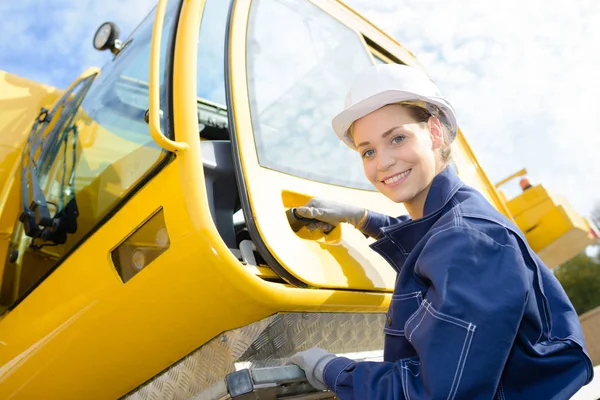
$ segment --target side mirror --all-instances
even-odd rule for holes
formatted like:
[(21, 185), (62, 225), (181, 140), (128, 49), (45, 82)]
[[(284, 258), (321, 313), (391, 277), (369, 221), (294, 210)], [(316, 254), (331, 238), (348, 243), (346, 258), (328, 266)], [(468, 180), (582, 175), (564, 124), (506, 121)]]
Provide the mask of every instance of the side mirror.
[(123, 45), (119, 37), (120, 32), (118, 27), (115, 23), (111, 22), (105, 22), (99, 27), (94, 36), (93, 43), (95, 49), (102, 51), (109, 49), (115, 56), (122, 49)]

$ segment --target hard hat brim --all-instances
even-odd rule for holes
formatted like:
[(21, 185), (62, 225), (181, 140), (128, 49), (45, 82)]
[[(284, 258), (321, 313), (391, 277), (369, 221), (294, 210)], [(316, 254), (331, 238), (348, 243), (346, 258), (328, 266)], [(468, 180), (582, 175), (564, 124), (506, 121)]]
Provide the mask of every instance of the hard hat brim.
[(332, 120), (332, 126), (338, 138), (344, 142), (351, 149), (356, 150), (355, 145), (350, 133), (350, 126), (357, 120), (387, 105), (407, 101), (420, 101), (435, 105), (443, 115), (450, 129), (450, 142), (454, 141), (457, 130), (457, 124), (450, 104), (442, 98), (438, 99), (430, 97), (426, 97), (398, 90), (388, 90), (370, 96), (338, 113)]

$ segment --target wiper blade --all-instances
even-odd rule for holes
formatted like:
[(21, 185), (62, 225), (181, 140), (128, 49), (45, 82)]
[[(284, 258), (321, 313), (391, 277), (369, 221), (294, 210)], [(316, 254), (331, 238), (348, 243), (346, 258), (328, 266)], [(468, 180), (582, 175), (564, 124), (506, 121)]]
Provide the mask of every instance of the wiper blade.
[[(45, 170), (54, 162), (54, 156), (64, 141), (65, 151), (65, 159), (69, 134), (73, 131), (73, 161), (71, 175), (68, 181), (71, 188), (74, 183), (74, 179), (76, 155), (76, 145), (78, 133), (77, 127), (73, 123), (84, 97), (89, 89), (97, 74), (93, 74), (83, 79), (68, 90), (56, 104), (52, 115), (44, 107), (35, 121), (23, 152), (22, 161), (22, 204), (23, 210), (19, 218), (24, 225), (26, 235), (35, 239), (39, 238), (58, 244), (66, 243), (66, 233), (74, 233), (77, 228), (76, 220), (78, 215), (77, 205), (73, 196), (63, 205), (64, 183), (61, 189), (61, 195), (59, 204), (49, 203), (46, 199), (40, 183), (41, 178), (38, 169)], [(60, 108), (58, 118), (51, 130), (41, 139), (45, 124), (49, 123)], [(55, 215), (51, 216), (47, 204), (52, 204), (56, 209)], [(36, 245), (32, 242), (31, 247), (38, 248), (49, 244)]]
[[(25, 233), (32, 238), (39, 238), (57, 244), (65, 244), (68, 234), (76, 233), (77, 228), (77, 218), (79, 213), (75, 197), (70, 198), (63, 207), (61, 202), (55, 215), (51, 217), (48, 207), (48, 203), (41, 189), (37, 173), (37, 166), (33, 159), (36, 147), (29, 144), (29, 161), (26, 168), (22, 168), (23, 211), (19, 219), (25, 225)], [(73, 156), (71, 172), (67, 181), (68, 186), (73, 188), (75, 175), (76, 149), (78, 130), (75, 124), (66, 129), (64, 137), (65, 155), (69, 133), (73, 132), (73, 145), (72, 152)], [(29, 202), (29, 186), (27, 182), (27, 174), (30, 174), (31, 189), (33, 196), (33, 201)], [(38, 248), (45, 246), (32, 244), (31, 247)], [(64, 194), (64, 181), (60, 192)]]
[[(64, 145), (63, 177), (60, 189), (61, 194), (57, 206), (57, 211), (53, 218), (51, 226), (44, 228), (41, 233), (42, 239), (57, 244), (62, 244), (66, 242), (67, 238), (67, 234), (72, 234), (76, 232), (77, 228), (77, 218), (79, 214), (77, 203), (72, 188), (74, 187), (76, 158), (76, 147), (78, 135), (78, 130), (76, 125), (72, 125), (66, 129), (64, 135), (60, 140)], [(73, 133), (72, 146), (72, 163), (71, 170), (67, 182), (68, 188), (70, 188), (68, 197), (73, 196), (64, 203), (62, 196), (66, 193), (65, 180), (67, 174), (66, 166), (67, 148), (69, 136), (71, 132)]]
[[(33, 163), (34, 151), (32, 144), (43, 130), (45, 125), (51, 121), (51, 117), (47, 109), (42, 108), (32, 127), (32, 130), (26, 144), (28, 148), (23, 154), (22, 164), (23, 164), (27, 155), (28, 159), (27, 165), (22, 165), (21, 185), (23, 209), (19, 219), (24, 225), (26, 235), (36, 239), (42, 232), (40, 226), (49, 226), (52, 222), (45, 197), (42, 192), (37, 175), (37, 166)], [(27, 179), (28, 175), (31, 177), (31, 190), (33, 194), (33, 201), (30, 200), (30, 186)]]

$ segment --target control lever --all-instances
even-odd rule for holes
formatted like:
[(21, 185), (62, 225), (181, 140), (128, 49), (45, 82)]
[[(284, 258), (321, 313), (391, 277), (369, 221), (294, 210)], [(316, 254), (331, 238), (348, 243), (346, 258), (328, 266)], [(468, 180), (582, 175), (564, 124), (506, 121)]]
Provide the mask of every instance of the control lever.
[(336, 398), (334, 393), (330, 391), (320, 391), (311, 386), (307, 381), (304, 371), (296, 365), (284, 365), (286, 366), (251, 369), (243, 369), (229, 374), (193, 397), (189, 400), (228, 400), (232, 399), (247, 400), (275, 400), (280, 399), (293, 400), (332, 400)]

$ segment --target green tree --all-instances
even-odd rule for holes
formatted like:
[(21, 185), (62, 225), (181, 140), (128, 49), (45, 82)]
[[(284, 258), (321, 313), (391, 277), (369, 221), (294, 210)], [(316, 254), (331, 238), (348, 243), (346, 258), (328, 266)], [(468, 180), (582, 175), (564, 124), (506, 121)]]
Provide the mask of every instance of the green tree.
[(600, 306), (600, 263), (597, 258), (589, 257), (584, 251), (575, 257), (554, 270), (555, 275), (561, 283), (578, 314), (580, 315), (590, 310)]
[[(577, 312), (580, 315), (590, 310), (600, 306), (600, 245), (594, 244), (588, 249), (554, 270), (555, 275), (558, 279), (565, 290)], [(590, 220), (598, 226), (600, 226), (600, 202), (594, 208)]]

